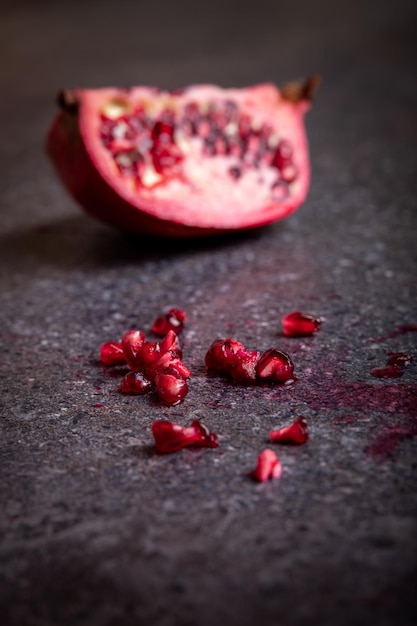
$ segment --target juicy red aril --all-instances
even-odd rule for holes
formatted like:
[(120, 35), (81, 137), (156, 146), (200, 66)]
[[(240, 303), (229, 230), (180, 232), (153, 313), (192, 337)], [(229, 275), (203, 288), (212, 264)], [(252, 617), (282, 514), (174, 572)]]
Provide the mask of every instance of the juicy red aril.
[(278, 145), (272, 159), (272, 164), (280, 170), (282, 170), (286, 166), (292, 161), (293, 151), (291, 144), (287, 140), (282, 140)]
[(133, 370), (140, 369), (141, 365), (141, 353), (145, 338), (143, 331), (139, 330), (130, 330), (125, 333), (122, 338), (121, 342), (126, 359), (129, 365)]
[(124, 393), (139, 394), (141, 395), (149, 392), (152, 388), (152, 383), (142, 372), (138, 371), (132, 371), (125, 375), (121, 382), (120, 386), (120, 390)]
[(168, 453), (177, 451), (187, 446), (191, 446), (215, 448), (218, 447), (218, 439), (216, 433), (211, 433), (205, 425), (198, 420), (194, 420), (189, 427), (183, 427), (178, 424), (162, 420), (157, 420), (152, 425), (152, 431), (157, 451), (161, 453)]
[(163, 143), (167, 144), (173, 142), (174, 132), (174, 126), (166, 121), (159, 121), (155, 123), (155, 124), (152, 130), (151, 136), (154, 142)]
[(181, 346), (180, 341), (176, 332), (172, 330), (169, 330), (160, 343), (160, 349), (161, 353), (169, 351), (176, 355), (177, 357), (182, 358), (182, 350)]
[(258, 457), (256, 467), (250, 474), (254, 479), (260, 482), (264, 482), (269, 479), (277, 479), (281, 477), (283, 472), (282, 465), (275, 453), (275, 452), (269, 449), (264, 449)]
[(321, 319), (317, 317), (297, 311), (285, 315), (282, 319), (283, 333), (287, 336), (307, 336), (313, 334), (319, 330), (321, 323)]
[(159, 358), (161, 354), (160, 346), (159, 342), (145, 341), (140, 351), (140, 359), (142, 368), (146, 371), (147, 368)]
[(183, 310), (176, 308), (170, 308), (167, 312), (157, 317), (154, 322), (152, 326), (152, 332), (159, 336), (164, 336), (170, 331), (174, 331), (177, 335), (183, 330), (184, 324), (186, 320), (186, 314)]
[(166, 351), (150, 365), (147, 371), (148, 374), (151, 379), (155, 379), (158, 372), (161, 372), (167, 368), (170, 368), (176, 372), (180, 377), (184, 379), (188, 379), (191, 375), (190, 371), (187, 367), (174, 352)]
[(182, 160), (182, 156), (180, 150), (173, 144), (168, 146), (164, 145), (158, 145), (151, 151), (154, 170), (160, 174), (166, 174), (170, 171), (175, 172), (176, 167)]
[(403, 368), (395, 365), (390, 365), (383, 367), (375, 367), (370, 370), (371, 375), (377, 378), (397, 378), (403, 376), (404, 372)]
[(244, 384), (255, 384), (257, 381), (256, 367), (261, 355), (261, 353), (257, 351), (252, 351), (244, 350), (237, 353), (233, 361), (227, 371), (235, 381)]
[(389, 353), (389, 357), (387, 362), (390, 366), (405, 367), (409, 366), (412, 362), (412, 356), (408, 354), (403, 352), (397, 353)]
[(275, 430), (271, 430), (269, 434), (271, 440), (275, 442), (297, 444), (303, 444), (308, 440), (309, 436), (307, 422), (303, 416), (299, 416), (291, 425)]
[(108, 365), (117, 365), (121, 364), (126, 363), (126, 359), (124, 351), (121, 343), (109, 341), (102, 344), (100, 350), (100, 359), (103, 364)]
[(233, 367), (236, 361), (236, 354), (240, 351), (245, 349), (243, 344), (233, 339), (229, 338), (227, 339), (218, 339), (213, 342), (206, 354), (205, 361), (209, 372), (218, 373), (228, 373)]
[(157, 372), (155, 379), (156, 390), (160, 398), (167, 404), (171, 406), (175, 406), (184, 400), (188, 392), (188, 386), (186, 381), (177, 371), (177, 370), (171, 367), (167, 367), (162, 370)]
[(290, 357), (287, 353), (275, 348), (272, 348), (263, 353), (256, 366), (256, 374), (259, 381), (266, 382), (284, 383), (293, 379), (294, 366)]

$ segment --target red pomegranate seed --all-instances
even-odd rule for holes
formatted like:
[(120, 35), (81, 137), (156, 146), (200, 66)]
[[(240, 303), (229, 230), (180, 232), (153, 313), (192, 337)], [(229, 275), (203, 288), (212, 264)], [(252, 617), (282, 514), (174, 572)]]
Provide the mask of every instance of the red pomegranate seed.
[(145, 370), (148, 368), (160, 357), (161, 353), (160, 344), (157, 342), (145, 341), (140, 351), (140, 361), (143, 369)]
[(158, 371), (155, 377), (155, 384), (158, 395), (165, 403), (171, 406), (175, 406), (184, 400), (188, 392), (188, 386), (186, 380), (172, 367), (168, 367), (160, 371)]
[(191, 446), (215, 448), (218, 447), (218, 438), (215, 433), (211, 433), (205, 425), (198, 420), (194, 420), (189, 427), (183, 427), (178, 424), (162, 420), (157, 420), (152, 425), (152, 432), (154, 437), (156, 450), (161, 453), (168, 453), (177, 451), (187, 446)]
[(108, 365), (117, 365), (126, 363), (126, 359), (122, 344), (117, 342), (110, 341), (102, 344), (100, 350), (100, 359), (103, 364)]
[(302, 444), (306, 442), (309, 437), (307, 421), (303, 416), (299, 416), (291, 425), (275, 430), (271, 430), (269, 434), (271, 440), (275, 442), (297, 444)]
[(294, 379), (293, 370), (294, 372), (294, 366), (291, 359), (288, 354), (276, 348), (272, 348), (263, 353), (256, 366), (256, 373), (258, 381), (263, 382), (285, 383)]
[(257, 351), (249, 351), (245, 350), (237, 353), (233, 363), (231, 363), (228, 372), (234, 381), (244, 384), (255, 384), (257, 381), (256, 367), (262, 354)]
[(164, 336), (172, 329), (177, 335), (183, 330), (184, 324), (186, 320), (186, 314), (183, 310), (176, 308), (171, 308), (163, 314), (157, 317), (152, 326), (152, 332), (159, 336)]
[(389, 366), (405, 367), (409, 366), (412, 362), (412, 356), (408, 354), (403, 352), (397, 353), (389, 353), (389, 357), (387, 363)]
[(287, 336), (306, 336), (311, 335), (318, 331), (322, 322), (320, 318), (297, 311), (285, 315), (282, 319), (283, 333)]
[(157, 121), (154, 126), (151, 134), (153, 141), (164, 144), (168, 144), (173, 141), (174, 133), (174, 128), (173, 124), (166, 121)]
[(121, 343), (123, 347), (124, 353), (127, 361), (129, 365), (133, 370), (140, 369), (141, 365), (141, 359), (140, 355), (145, 339), (145, 334), (140, 330), (130, 330), (123, 335)]
[(404, 369), (395, 365), (389, 365), (384, 367), (375, 367), (370, 370), (371, 375), (377, 378), (398, 378), (404, 375)]
[(292, 159), (293, 151), (291, 144), (287, 140), (282, 140), (278, 145), (275, 153), (272, 159), (272, 165), (281, 170), (290, 163)]
[(176, 166), (181, 162), (183, 157), (181, 152), (175, 144), (168, 145), (162, 144), (158, 144), (151, 150), (153, 164), (155, 171), (161, 174), (171, 170), (175, 170)]
[(236, 356), (239, 351), (245, 350), (245, 346), (241, 343), (231, 338), (225, 339), (216, 339), (211, 345), (206, 355), (205, 359), (206, 365), (209, 371), (215, 373), (229, 373), (235, 364), (236, 360)]
[(282, 475), (283, 470), (282, 465), (275, 453), (275, 452), (270, 449), (264, 449), (258, 457), (257, 466), (250, 474), (253, 478), (260, 482), (264, 482), (269, 479), (279, 479)]
[(173, 353), (180, 358), (182, 357), (182, 350), (178, 336), (175, 331), (169, 330), (163, 339), (160, 343), (160, 349), (161, 353), (169, 351)]
[(120, 386), (120, 390), (124, 393), (137, 394), (141, 395), (149, 392), (152, 388), (152, 383), (142, 372), (138, 371), (132, 371), (125, 375), (121, 382)]
[(173, 369), (179, 374), (181, 378), (186, 379), (190, 378), (191, 372), (183, 362), (177, 357), (175, 353), (170, 351), (166, 351), (156, 360), (150, 365), (148, 373), (150, 378), (153, 379), (155, 378), (158, 372), (161, 372), (168, 367)]

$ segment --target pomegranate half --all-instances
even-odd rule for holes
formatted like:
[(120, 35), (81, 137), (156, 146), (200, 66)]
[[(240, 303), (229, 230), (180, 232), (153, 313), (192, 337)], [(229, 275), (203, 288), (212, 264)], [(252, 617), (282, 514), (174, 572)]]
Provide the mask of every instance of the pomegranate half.
[(309, 185), (310, 173), (308, 147), (303, 120), (319, 78), (314, 76), (303, 82), (289, 84), (280, 91), (273, 84), (263, 84), (241, 89), (225, 89), (212, 85), (197, 85), (170, 92), (151, 87), (78, 89), (61, 92), (58, 99), (61, 109), (48, 134), (47, 150), (62, 180), (75, 199), (89, 213), (122, 230), (168, 236), (193, 236), (246, 229), (270, 223), (288, 216), (305, 200)]

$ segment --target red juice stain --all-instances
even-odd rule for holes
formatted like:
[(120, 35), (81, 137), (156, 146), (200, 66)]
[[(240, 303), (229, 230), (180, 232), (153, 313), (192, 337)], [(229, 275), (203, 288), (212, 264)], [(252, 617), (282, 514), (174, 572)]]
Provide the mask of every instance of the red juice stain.
[(395, 327), (393, 331), (383, 336), (369, 339), (372, 342), (377, 343), (385, 341), (385, 340), (394, 338), (398, 336), (406, 334), (410, 332), (417, 332), (417, 324), (409, 324), (401, 324)]
[(399, 445), (405, 440), (417, 437), (417, 383), (399, 383), (387, 382), (383, 384), (343, 380), (340, 373), (331, 379), (322, 378), (316, 374), (307, 381), (299, 380), (299, 386), (296, 392), (305, 403), (312, 409), (322, 413), (329, 411), (345, 412), (345, 416), (335, 417), (334, 424), (351, 425), (372, 417), (371, 413), (379, 413), (378, 424), (373, 428), (380, 427), (380, 432), (370, 440), (366, 449), (366, 453), (379, 460), (392, 460)]
[(93, 408), (101, 408), (105, 407), (105, 405), (101, 403), (96, 403), (91, 405), (89, 405)]
[(227, 409), (231, 409), (233, 408), (232, 405), (228, 404), (224, 404), (218, 403), (214, 401), (206, 401), (206, 404), (212, 408), (217, 409), (223, 409), (221, 408)]
[(389, 458), (393, 459), (397, 448), (404, 440), (417, 437), (417, 424), (415, 424), (410, 427), (388, 427), (381, 434), (371, 441), (366, 450), (368, 454), (379, 459)]

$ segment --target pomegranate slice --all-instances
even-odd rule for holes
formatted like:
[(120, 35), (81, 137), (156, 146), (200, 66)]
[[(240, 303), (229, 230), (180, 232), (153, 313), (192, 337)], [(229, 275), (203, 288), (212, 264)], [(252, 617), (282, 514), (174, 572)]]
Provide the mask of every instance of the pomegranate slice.
[(172, 92), (146, 87), (66, 90), (59, 95), (61, 109), (48, 134), (47, 149), (63, 182), (74, 197), (87, 212), (123, 230), (170, 236), (189, 236), (227, 232), (259, 226), (284, 218), (297, 209), (306, 198), (310, 176), (308, 149), (303, 120), (319, 78), (314, 76), (303, 82), (289, 84), (280, 91), (270, 83), (239, 89), (225, 89), (212, 85), (196, 85)]

